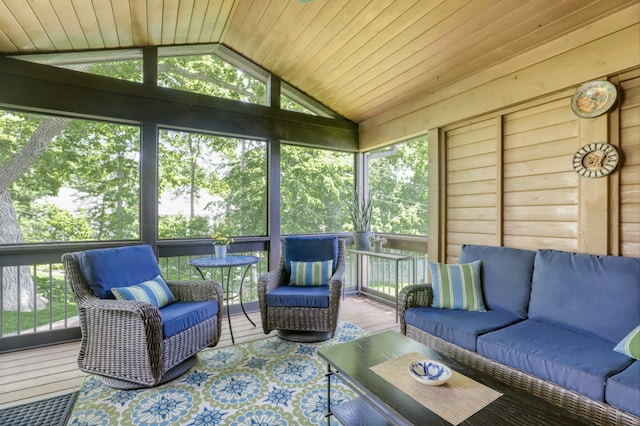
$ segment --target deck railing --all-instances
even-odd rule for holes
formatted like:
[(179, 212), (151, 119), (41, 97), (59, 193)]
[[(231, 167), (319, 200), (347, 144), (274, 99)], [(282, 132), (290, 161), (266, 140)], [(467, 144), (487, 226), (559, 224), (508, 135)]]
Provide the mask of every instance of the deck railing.
[[(8, 351), (78, 339), (80, 335), (75, 302), (70, 288), (65, 278), (61, 257), (66, 252), (97, 248), (94, 246), (53, 246), (31, 247), (20, 253), (0, 253), (0, 345), (0, 352)], [(347, 253), (347, 272), (345, 278), (345, 293), (359, 292), (391, 304), (395, 303), (396, 288), (395, 283), (396, 277), (395, 264), (387, 260), (372, 257), (359, 264), (353, 254)], [(201, 256), (210, 256), (210, 247), (199, 244), (184, 243), (161, 245), (159, 262), (162, 273), (169, 280), (201, 280), (199, 273), (187, 263), (190, 259)], [(414, 282), (424, 282), (426, 277), (426, 239), (398, 236), (386, 236), (389, 240), (389, 252), (407, 255), (413, 257), (413, 263), (400, 261), (398, 271), (398, 290)], [(243, 244), (247, 250), (236, 254), (249, 254), (258, 256), (260, 261), (249, 268), (243, 286), (243, 302), (247, 310), (258, 311), (257, 294), (257, 282), (259, 277), (268, 271), (268, 257), (264, 241)], [(23, 290), (16, 283), (24, 280), (25, 275), (29, 276), (28, 302), (9, 309), (9, 297), (21, 299)], [(230, 291), (238, 292), (243, 268), (231, 268)], [(209, 269), (202, 271), (216, 281), (220, 281), (220, 269)], [(232, 315), (240, 311), (239, 299), (234, 299), (230, 305)], [(33, 310), (29, 307), (40, 302), (40, 309)]]

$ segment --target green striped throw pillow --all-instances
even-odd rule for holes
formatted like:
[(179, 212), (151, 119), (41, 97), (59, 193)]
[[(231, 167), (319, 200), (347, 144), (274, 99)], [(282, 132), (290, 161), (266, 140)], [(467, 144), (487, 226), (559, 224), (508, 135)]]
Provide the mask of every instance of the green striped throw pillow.
[(132, 300), (146, 302), (151, 304), (159, 308), (161, 308), (175, 301), (175, 299), (162, 277), (159, 275), (153, 279), (130, 287), (120, 287), (111, 289), (113, 295), (120, 300)]
[(291, 261), (291, 285), (300, 286), (313, 286), (328, 285), (332, 275), (333, 259), (323, 261), (305, 262)]
[(639, 325), (634, 329), (617, 344), (614, 349), (616, 351), (624, 354), (637, 360), (640, 360), (640, 325)]
[(481, 261), (474, 262), (465, 264), (445, 264), (429, 262), (429, 267), (432, 277), (433, 299), (432, 307), (439, 308), (486, 312), (481, 291), (480, 269)]

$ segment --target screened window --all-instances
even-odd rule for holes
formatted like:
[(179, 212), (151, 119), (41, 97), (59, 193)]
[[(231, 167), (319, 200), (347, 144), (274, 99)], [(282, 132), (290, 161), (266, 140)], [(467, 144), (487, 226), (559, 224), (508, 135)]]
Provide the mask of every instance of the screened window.
[(288, 145), (283, 145), (281, 152), (281, 232), (285, 234), (308, 233), (341, 232), (347, 229), (351, 224), (347, 208), (348, 201), (352, 199), (354, 176), (354, 158), (353, 154)]
[(266, 83), (257, 79), (213, 54), (161, 57), (158, 61), (158, 86), (172, 88), (212, 96), (255, 104), (266, 105), (266, 98), (267, 88)]
[(266, 234), (266, 184), (267, 178), (266, 143), (261, 141), (160, 129), (159, 170), (159, 239), (209, 238), (214, 231), (236, 236), (258, 236)]
[(0, 184), (0, 188), (9, 188), (8, 194), (0, 189), (0, 244), (76, 241), (132, 240), (140, 238), (139, 223), (140, 189), (139, 154), (140, 129), (135, 126), (0, 110)]
[(61, 54), (48, 54), (26, 55), (14, 56), (15, 59), (55, 66), (74, 70), (128, 81), (141, 83), (143, 81), (142, 62), (142, 51), (138, 49), (132, 49), (130, 50), (106, 51), (82, 52), (72, 52)]
[(374, 204), (374, 211), (372, 217), (372, 230), (376, 232), (415, 235), (427, 235), (428, 213), (428, 144), (426, 136), (376, 151), (367, 154), (370, 193)]
[(299, 112), (311, 115), (317, 115), (317, 114), (299, 103), (288, 97), (284, 95), (281, 95), (281, 108), (285, 110)]

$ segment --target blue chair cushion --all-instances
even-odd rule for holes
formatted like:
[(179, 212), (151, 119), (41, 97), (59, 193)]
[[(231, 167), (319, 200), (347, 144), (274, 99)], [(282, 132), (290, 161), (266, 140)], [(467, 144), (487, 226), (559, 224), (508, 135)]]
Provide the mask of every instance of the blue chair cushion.
[(636, 361), (624, 370), (608, 379), (606, 385), (605, 398), (606, 402), (613, 406), (621, 409), (637, 416), (640, 416), (640, 361)]
[(177, 301), (160, 309), (163, 329), (163, 335), (165, 339), (188, 329), (204, 321), (213, 317), (218, 314), (219, 308), (218, 301)]
[(78, 257), (78, 262), (83, 275), (89, 287), (95, 296), (104, 299), (114, 299), (111, 289), (115, 287), (126, 287), (138, 284), (152, 279), (161, 274), (155, 255), (150, 245), (139, 245), (126, 247), (90, 250), (81, 252)]
[(483, 312), (455, 310), (449, 310), (430, 307), (416, 307), (405, 310), (405, 320), (408, 325), (414, 326), (433, 335), (472, 351), (476, 351), (476, 343), (478, 336), (491, 331), (496, 330), (515, 323), (521, 320), (518, 316), (509, 312), (498, 310)]
[(523, 319), (527, 317), (527, 313), (536, 251), (511, 248), (479, 245), (463, 245), (460, 252), (459, 263), (469, 263), (480, 260), (482, 261), (480, 274), (482, 285), (485, 307), (489, 310), (499, 309), (511, 312)]
[(479, 336), (477, 343), (477, 352), (486, 357), (577, 392), (597, 401), (604, 401), (604, 385), (608, 377), (631, 364), (631, 359), (612, 350), (611, 344), (608, 340), (591, 335), (583, 334), (528, 319), (505, 328)]
[(538, 250), (535, 261), (529, 310), (529, 318), (538, 321), (607, 339), (615, 345), (640, 323), (640, 287), (639, 283), (640, 271), (640, 258), (635, 258), (616, 256), (602, 256), (546, 250)]
[(291, 273), (291, 261), (297, 261), (308, 262), (332, 259), (333, 263), (332, 273), (337, 266), (338, 258), (338, 238), (335, 236), (296, 236), (294, 237), (286, 237), (284, 240), (284, 267), (286, 272), (286, 276), (289, 277)]
[(284, 285), (277, 288), (267, 294), (266, 299), (267, 306), (278, 307), (295, 307), (318, 308), (329, 308), (329, 286), (288, 286)]

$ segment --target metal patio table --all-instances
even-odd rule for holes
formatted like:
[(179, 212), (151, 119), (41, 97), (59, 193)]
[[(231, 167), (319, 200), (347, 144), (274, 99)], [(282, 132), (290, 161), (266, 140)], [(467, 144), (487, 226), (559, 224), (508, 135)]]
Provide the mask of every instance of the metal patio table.
[[(228, 255), (224, 257), (207, 257), (195, 258), (188, 261), (189, 265), (196, 268), (203, 280), (206, 279), (202, 269), (207, 268), (220, 268), (221, 280), (222, 285), (225, 286), (225, 299), (227, 310), (227, 316), (232, 344), (235, 344), (232, 328), (230, 316), (229, 300), (239, 297), (241, 308), (245, 316), (255, 328), (256, 325), (247, 314), (243, 303), (242, 296), (243, 285), (246, 275), (249, 270), (251, 265), (255, 264), (259, 261), (259, 257), (253, 256)], [(245, 267), (242, 275), (238, 292), (230, 292), (231, 270), (234, 267)], [(225, 267), (226, 269), (226, 283), (225, 280)]]

